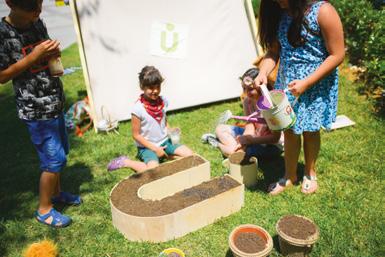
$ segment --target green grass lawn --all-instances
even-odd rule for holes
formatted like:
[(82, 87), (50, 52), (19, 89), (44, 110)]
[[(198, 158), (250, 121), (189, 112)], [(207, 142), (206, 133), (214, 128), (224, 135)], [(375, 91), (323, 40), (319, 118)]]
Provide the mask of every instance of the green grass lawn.
[[(357, 93), (359, 86), (341, 77), (338, 114), (347, 114), (357, 125), (328, 133), (322, 132), (322, 144), (318, 164), (319, 192), (307, 197), (300, 192), (300, 186), (294, 187), (279, 196), (271, 197), (265, 191), (267, 184), (283, 174), (283, 158), (261, 165), (262, 171), (257, 188), (245, 191), (245, 206), (238, 212), (211, 225), (176, 240), (158, 244), (129, 242), (112, 226), (109, 199), (110, 190), (118, 181), (134, 173), (127, 168), (110, 174), (105, 171), (109, 160), (121, 154), (135, 156), (136, 150), (132, 139), (130, 122), (120, 123), (120, 135), (111, 134), (105, 135), (89, 132), (82, 138), (70, 136), (71, 150), (67, 167), (63, 173), (62, 182), (64, 189), (82, 195), (84, 202), (81, 206), (65, 208), (64, 213), (70, 215), (74, 221), (70, 227), (63, 229), (52, 229), (36, 222), (33, 217), (38, 201), (39, 162), (24, 125), (16, 116), (14, 96), (10, 84), (0, 88), (0, 245), (0, 256), (20, 256), (28, 244), (47, 238), (58, 244), (60, 256), (110, 256), (155, 257), (166, 247), (179, 247), (190, 257), (202, 257), (231, 256), (227, 242), (229, 233), (238, 224), (251, 223), (264, 227), (274, 238), (274, 248), (271, 256), (280, 256), (275, 225), (280, 217), (287, 214), (297, 214), (304, 215), (314, 220), (320, 228), (320, 238), (313, 251), (313, 256), (385, 256), (385, 201), (384, 159), (385, 155), (384, 122), (370, 113), (370, 105), (365, 98)], [(212, 176), (220, 176), (226, 172), (221, 165), (222, 157), (219, 151), (201, 143), (199, 138), (203, 133), (213, 130), (217, 116), (226, 109), (230, 109), (235, 113), (241, 113), (240, 101), (228, 102), (171, 113), (168, 117), (171, 125), (182, 128), (182, 142), (211, 162)], [(79, 70), (63, 77), (68, 105), (82, 98), (85, 92), (82, 72)], [(73, 45), (64, 51), (63, 60), (65, 67), (80, 66), (77, 46)], [(301, 157), (299, 173), (303, 172), (303, 157)]]

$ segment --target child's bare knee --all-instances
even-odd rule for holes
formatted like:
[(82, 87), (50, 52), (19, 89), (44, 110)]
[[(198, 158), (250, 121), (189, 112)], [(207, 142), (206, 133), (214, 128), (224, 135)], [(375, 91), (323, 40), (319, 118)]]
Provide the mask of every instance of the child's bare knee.
[(146, 164), (147, 165), (147, 169), (151, 169), (156, 167), (159, 166), (159, 163), (155, 161), (151, 161)]
[(180, 146), (180, 147), (176, 149), (175, 154), (181, 157), (187, 157), (193, 155), (193, 151), (186, 146), (184, 145)]
[(185, 153), (186, 157), (188, 156), (192, 156), (194, 153), (191, 149), (187, 148), (186, 149)]
[(217, 126), (215, 130), (216, 135), (219, 136), (217, 135), (222, 134), (228, 130), (228, 126), (223, 124), (221, 124)]

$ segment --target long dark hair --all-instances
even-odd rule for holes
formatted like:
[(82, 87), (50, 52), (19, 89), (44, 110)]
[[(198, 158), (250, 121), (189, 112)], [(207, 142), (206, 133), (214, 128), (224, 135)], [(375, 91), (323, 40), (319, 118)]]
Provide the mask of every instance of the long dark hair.
[[(259, 15), (259, 38), (262, 48), (266, 50), (272, 47), (278, 41), (277, 34), (279, 23), (282, 15), (284, 11), (276, 1), (270, 0), (262, 0), (260, 4)], [(310, 0), (288, 0), (289, 6), (288, 11), (293, 19), (288, 31), (288, 35), (287, 35), (289, 43), (294, 47), (298, 47), (304, 44), (304, 40), (301, 36), (301, 28), (303, 24), (305, 12)]]

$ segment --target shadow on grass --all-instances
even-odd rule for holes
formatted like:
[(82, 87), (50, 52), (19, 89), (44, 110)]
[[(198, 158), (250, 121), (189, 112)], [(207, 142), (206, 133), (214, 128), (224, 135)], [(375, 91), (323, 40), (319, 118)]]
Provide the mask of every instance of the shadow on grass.
[(280, 253), (281, 254), (279, 242), (279, 237), (278, 235), (274, 235), (273, 237), (272, 235), (273, 242), (273, 246), (277, 252), (278, 253)]
[[(9, 220), (20, 219), (28, 219), (32, 217), (31, 209), (31, 205), (37, 207), (38, 203), (38, 187), (40, 176), (40, 172), (38, 167), (38, 163), (35, 163), (33, 169), (24, 172), (20, 170), (14, 175), (10, 174), (13, 171), (8, 169), (8, 174), (5, 174), (5, 172), (1, 171), (1, 176), (8, 176), (7, 183), (0, 183), (1, 187), (0, 191), (2, 196), (0, 200), (0, 207), (1, 205), (0, 216), (2, 222)], [(80, 162), (70, 167), (66, 167), (61, 174), (61, 183), (63, 191), (67, 191), (76, 194), (80, 193), (79, 187), (85, 182), (91, 181), (93, 177), (92, 176), (89, 168)]]
[[(258, 168), (263, 174), (263, 179), (258, 179), (257, 184), (253, 187), (249, 188), (250, 191), (262, 191), (267, 192), (268, 186), (273, 183), (277, 181), (284, 176), (285, 172), (285, 164), (283, 156), (278, 156), (276, 157), (258, 159)], [(298, 179), (301, 180), (304, 174), (304, 167), (303, 163), (298, 163), (297, 174)]]
[[(26, 230), (24, 222), (33, 218), (33, 213), (38, 205), (38, 189), (40, 176), (38, 156), (31, 142), (26, 126), (18, 119), (13, 95), (7, 93), (1, 94), (0, 109), (0, 116), (2, 119), (2, 124), (0, 127), (0, 178), (0, 251), (0, 256), (7, 256), (7, 246), (16, 241), (21, 244), (28, 239), (23, 233), (17, 235), (8, 229), (7, 223), (12, 224), (12, 229), (18, 228), (21, 231)], [(85, 163), (77, 163), (66, 167), (63, 171), (61, 177), (61, 183), (63, 190), (79, 194), (79, 189), (82, 184), (93, 179), (90, 168)], [(80, 143), (69, 141), (72, 148), (80, 147)]]
[(2, 235), (4, 234), (6, 230), (5, 226), (1, 223), (0, 224), (0, 239), (1, 237), (0, 244), (0, 256), (6, 256), (6, 241)]

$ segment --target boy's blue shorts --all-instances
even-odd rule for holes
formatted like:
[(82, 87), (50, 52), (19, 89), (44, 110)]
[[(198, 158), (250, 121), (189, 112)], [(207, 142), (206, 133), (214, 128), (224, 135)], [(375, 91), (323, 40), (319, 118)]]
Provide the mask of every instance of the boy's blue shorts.
[[(142, 160), (146, 164), (151, 161), (157, 161), (159, 164), (159, 158), (154, 151), (151, 150), (147, 148), (142, 147), (138, 147), (138, 158)], [(165, 151), (167, 155), (173, 155), (178, 147), (182, 145), (178, 144), (173, 145), (170, 139), (167, 139), (165, 142), (160, 145), (161, 146), (165, 146), (167, 147), (163, 150)]]
[(27, 127), (31, 136), (31, 140), (37, 150), (40, 161), (40, 167), (41, 171), (56, 172), (60, 172), (65, 165), (67, 160), (66, 157), (69, 151), (69, 147), (67, 134), (64, 120), (64, 116), (62, 113), (58, 118), (46, 120), (23, 120)]

